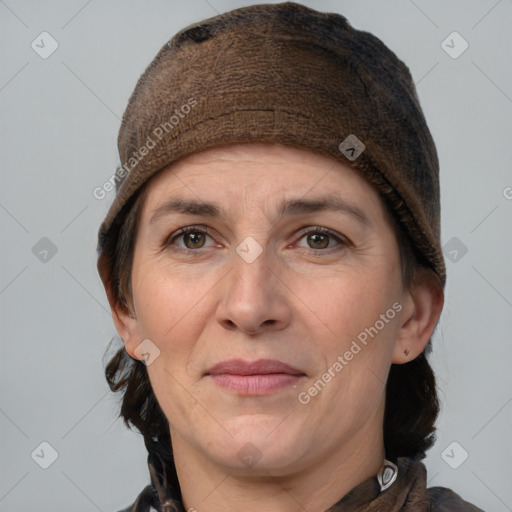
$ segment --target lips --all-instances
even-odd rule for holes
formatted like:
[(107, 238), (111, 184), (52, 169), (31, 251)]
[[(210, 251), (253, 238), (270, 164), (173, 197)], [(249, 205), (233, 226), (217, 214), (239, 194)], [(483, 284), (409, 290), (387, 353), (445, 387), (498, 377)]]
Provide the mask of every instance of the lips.
[(207, 371), (206, 375), (210, 377), (216, 385), (235, 392), (241, 395), (262, 395), (270, 393), (291, 385), (294, 385), (307, 374), (283, 362), (276, 360), (265, 359), (249, 362), (239, 359), (234, 359), (218, 363)]
[(245, 376), (254, 375), (282, 374), (297, 375), (303, 375), (305, 373), (287, 364), (277, 360), (266, 359), (262, 359), (252, 362), (247, 362), (240, 359), (234, 359), (218, 363), (207, 371), (207, 374), (214, 375), (224, 374), (241, 375)]

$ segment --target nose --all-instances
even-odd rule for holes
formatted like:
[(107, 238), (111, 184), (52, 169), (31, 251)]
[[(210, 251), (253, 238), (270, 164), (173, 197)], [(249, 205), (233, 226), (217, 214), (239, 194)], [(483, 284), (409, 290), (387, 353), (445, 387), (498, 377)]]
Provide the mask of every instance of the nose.
[(255, 260), (249, 263), (236, 253), (233, 256), (232, 270), (226, 274), (220, 286), (221, 295), (216, 313), (218, 323), (226, 330), (234, 331), (238, 329), (246, 334), (255, 335), (266, 332), (284, 329), (290, 322), (291, 317), (290, 300), (290, 292), (279, 276), (279, 270), (272, 258), (263, 251)]

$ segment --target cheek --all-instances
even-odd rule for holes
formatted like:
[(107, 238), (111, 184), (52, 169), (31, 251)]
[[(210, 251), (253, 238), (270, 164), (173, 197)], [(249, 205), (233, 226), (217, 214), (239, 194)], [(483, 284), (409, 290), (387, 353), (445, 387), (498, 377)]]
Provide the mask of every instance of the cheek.
[(354, 407), (365, 407), (365, 399), (372, 400), (381, 393), (391, 362), (392, 354), (397, 332), (397, 313), (393, 306), (397, 297), (393, 283), (385, 273), (377, 272), (339, 275), (314, 283), (307, 281), (299, 292), (304, 297), (310, 297), (305, 302), (312, 313), (309, 313), (308, 328), (313, 334), (314, 348), (317, 354), (321, 354), (322, 367), (318, 369), (317, 378), (321, 378), (324, 373), (330, 369), (336, 376), (330, 397), (337, 402), (342, 398), (347, 404), (352, 403)]
[[(345, 421), (346, 410), (352, 411), (355, 418), (367, 418), (369, 414), (377, 408), (383, 398), (397, 332), (396, 312), (393, 306), (392, 294), (387, 291), (385, 283), (375, 280), (354, 280), (345, 281), (343, 290), (331, 285), (325, 293), (318, 295), (318, 309), (321, 313), (322, 320), (329, 328), (326, 335), (315, 338), (316, 350), (321, 353), (324, 366), (312, 380), (313, 387), (319, 378), (330, 382), (318, 398), (318, 406), (332, 412), (334, 422)], [(330, 378), (326, 373), (334, 376)]]
[(196, 330), (200, 329), (204, 311), (201, 316), (201, 301), (207, 289), (203, 286), (194, 286), (167, 272), (162, 272), (154, 266), (146, 271), (140, 272), (141, 278), (135, 280), (133, 290), (139, 324), (139, 332), (141, 337), (152, 339), (165, 353), (184, 351), (194, 337)]
[(297, 296), (305, 306), (304, 311), (309, 311), (309, 316), (316, 318), (325, 328), (325, 332), (344, 340), (353, 337), (366, 328), (375, 323), (379, 316), (392, 306), (395, 295), (394, 287), (390, 287), (390, 282), (384, 277), (384, 273), (372, 272), (351, 272), (349, 273), (341, 273), (298, 281), (294, 290)]
[(189, 286), (184, 280), (160, 271), (153, 266), (151, 270), (139, 273), (144, 277), (134, 286), (140, 339), (148, 338), (156, 344), (160, 351), (159, 357), (148, 368), (148, 375), (157, 400), (169, 418), (185, 417), (198, 405), (185, 390), (191, 385), (188, 366), (207, 318), (209, 313), (205, 309), (207, 301), (203, 299), (205, 294), (203, 286)]

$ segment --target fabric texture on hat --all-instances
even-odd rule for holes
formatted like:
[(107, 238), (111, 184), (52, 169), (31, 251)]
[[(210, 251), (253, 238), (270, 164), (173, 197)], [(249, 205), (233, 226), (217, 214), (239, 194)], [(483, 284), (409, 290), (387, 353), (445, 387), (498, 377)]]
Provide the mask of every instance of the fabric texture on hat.
[(98, 232), (98, 252), (102, 250), (113, 224), (121, 222), (125, 205), (148, 179), (177, 160), (204, 149), (233, 143), (276, 142), (329, 155), (357, 170), (375, 186), (412, 240), (414, 246), (426, 259), (445, 286), (446, 272), (440, 241), (439, 161), (435, 145), (424, 116), (409, 69), (380, 39), (370, 33), (353, 28), (342, 14), (320, 12), (292, 2), (240, 8), (186, 27), (164, 45), (137, 82), (124, 113), (118, 137), (118, 146), (121, 163), (116, 172), (116, 196)]

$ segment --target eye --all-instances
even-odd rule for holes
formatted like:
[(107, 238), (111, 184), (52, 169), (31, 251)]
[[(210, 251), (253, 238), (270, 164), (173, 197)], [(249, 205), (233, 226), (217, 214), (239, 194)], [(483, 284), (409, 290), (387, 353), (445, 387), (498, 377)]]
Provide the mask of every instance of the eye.
[[(306, 246), (298, 244), (299, 247), (304, 247), (310, 252), (316, 255), (327, 254), (341, 250), (351, 244), (348, 240), (326, 228), (315, 226), (313, 229), (309, 228), (301, 233), (299, 240), (304, 239), (308, 245)], [(199, 249), (205, 249), (214, 245), (207, 246), (206, 242), (208, 238), (213, 241), (206, 228), (195, 226), (186, 226), (173, 233), (167, 240), (164, 245), (173, 249), (184, 251), (188, 253), (199, 253)], [(177, 242), (181, 240), (181, 244)]]
[(342, 237), (325, 228), (319, 227), (318, 226), (313, 229), (302, 233), (301, 239), (305, 239), (308, 246), (306, 248), (317, 254), (320, 253), (327, 253), (334, 252), (330, 249), (339, 250), (349, 245), (348, 241)]
[[(179, 229), (177, 233), (174, 234), (167, 240), (166, 245), (176, 245), (179, 249), (186, 250), (195, 250), (204, 248), (206, 239), (211, 238), (206, 229), (193, 226), (188, 226)], [(178, 239), (182, 239), (184, 246), (181, 246), (175, 243)]]

